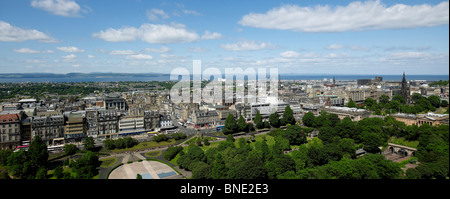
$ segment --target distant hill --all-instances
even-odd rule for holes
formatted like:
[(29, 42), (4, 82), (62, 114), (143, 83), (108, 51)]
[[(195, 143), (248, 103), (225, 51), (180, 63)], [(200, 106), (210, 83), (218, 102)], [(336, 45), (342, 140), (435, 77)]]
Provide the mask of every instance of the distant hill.
[(127, 77), (158, 77), (169, 76), (169, 74), (153, 73), (70, 73), (64, 74), (42, 73), (7, 73), (1, 74), (0, 72), (0, 78), (98, 78)]

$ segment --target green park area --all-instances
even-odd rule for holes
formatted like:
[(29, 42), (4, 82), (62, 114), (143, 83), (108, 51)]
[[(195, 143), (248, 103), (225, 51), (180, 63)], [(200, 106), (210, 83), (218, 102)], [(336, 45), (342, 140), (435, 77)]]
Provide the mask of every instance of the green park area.
[[(307, 113), (302, 121), (303, 126), (285, 123), (286, 129), (281, 129), (271, 125), (272, 129), (268, 134), (249, 136), (234, 139), (233, 134), (240, 131), (233, 132), (233, 125), (225, 124), (227, 139), (215, 142), (206, 141), (205, 137), (191, 143), (185, 147), (171, 147), (163, 154), (165, 159), (182, 168), (192, 172), (192, 178), (197, 179), (428, 179), (432, 178), (441, 179), (448, 178), (448, 125), (431, 126), (427, 124), (419, 126), (408, 126), (388, 116), (383, 119), (377, 118), (366, 118), (360, 121), (351, 121), (349, 117), (342, 120), (335, 115), (324, 112), (317, 116)], [(388, 142), (396, 143), (417, 148), (414, 158), (400, 162), (393, 162), (381, 154), (386, 147)], [(318, 131), (320, 135), (309, 140), (306, 136), (313, 131)], [(367, 153), (362, 156), (356, 156), (356, 150), (363, 148)], [(271, 124), (282, 124), (273, 116)], [(410, 163), (416, 166), (407, 168), (405, 165)], [(262, 126), (257, 124), (257, 129)]]

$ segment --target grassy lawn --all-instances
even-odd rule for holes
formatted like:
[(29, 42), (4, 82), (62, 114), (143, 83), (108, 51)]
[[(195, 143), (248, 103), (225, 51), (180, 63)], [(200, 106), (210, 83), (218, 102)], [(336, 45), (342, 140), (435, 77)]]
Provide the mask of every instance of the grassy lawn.
[(161, 155), (162, 151), (160, 150), (156, 151), (153, 151), (147, 152), (146, 151), (145, 156), (152, 157), (157, 157)]
[(408, 141), (403, 138), (401, 138), (391, 137), (388, 142), (392, 143), (406, 146), (410, 147), (417, 148), (418, 144), (419, 146), (419, 141)]
[(105, 168), (107, 168), (111, 166), (119, 160), (115, 157), (110, 157), (112, 158), (109, 158), (98, 160), (102, 162), (100, 166), (100, 167)]
[(165, 146), (173, 144), (177, 143), (176, 142), (174, 139), (169, 139), (171, 140), (165, 141), (159, 142), (159, 143), (155, 141), (150, 141), (142, 142), (135, 146), (131, 148), (121, 149), (115, 149), (110, 152), (121, 152), (133, 150), (139, 150), (156, 147)]

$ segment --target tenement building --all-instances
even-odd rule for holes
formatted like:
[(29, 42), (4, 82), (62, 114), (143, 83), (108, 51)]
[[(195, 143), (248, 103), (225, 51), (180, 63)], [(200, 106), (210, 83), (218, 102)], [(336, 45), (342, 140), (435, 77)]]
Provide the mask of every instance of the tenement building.
[(215, 111), (206, 111), (196, 110), (198, 111), (194, 111), (192, 115), (192, 126), (195, 127), (210, 127), (216, 125), (219, 121), (219, 116), (217, 112)]
[(19, 114), (3, 114), (1, 115), (0, 116), (0, 149), (13, 149), (20, 145), (20, 118)]
[(153, 130), (157, 128), (159, 128), (160, 124), (160, 118), (159, 111), (155, 110), (153, 111), (145, 111), (144, 114), (144, 128), (147, 130)]
[(62, 138), (64, 134), (64, 116), (62, 115), (58, 115), (56, 116), (44, 116), (38, 117), (40, 116), (32, 117), (31, 120), (31, 137), (32, 139), (35, 135), (40, 136), (43, 141), (47, 144), (49, 144), (53, 143), (53, 139), (60, 138)]

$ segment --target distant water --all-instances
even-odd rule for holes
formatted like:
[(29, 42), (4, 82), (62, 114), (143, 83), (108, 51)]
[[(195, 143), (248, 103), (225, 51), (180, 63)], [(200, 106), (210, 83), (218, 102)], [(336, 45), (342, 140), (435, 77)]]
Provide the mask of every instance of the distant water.
[(15, 78), (0, 78), (0, 83), (10, 83), (31, 82), (35, 83), (42, 82), (107, 82), (140, 81), (168, 81), (170, 77), (166, 76), (162, 76), (160, 77), (105, 77), (91, 78), (93, 77), (83, 78), (74, 77), (68, 78)]
[[(401, 81), (403, 76), (404, 75), (280, 75), (281, 80), (323, 80), (325, 77), (328, 80), (332, 79), (334, 76), (336, 80), (347, 80), (368, 79), (375, 79), (375, 76), (378, 76), (383, 77), (383, 81)], [(425, 80), (430, 81), (449, 80), (449, 75), (406, 75), (406, 79), (409, 80)]]
[[(0, 77), (0, 83), (9, 83), (32, 82), (109, 82), (132, 81), (170, 81), (170, 75), (150, 76), (144, 76), (125, 75), (123, 76), (113, 76), (115, 77), (108, 76), (86, 77), (4, 77)], [(373, 79), (377, 76), (382, 76), (384, 81), (402, 81), (402, 75), (296, 75), (280, 74), (281, 80), (323, 80), (325, 77), (329, 80), (335, 77), (336, 80), (346, 80), (369, 79)], [(449, 75), (406, 75), (406, 80), (425, 80), (430, 81), (449, 80)]]

